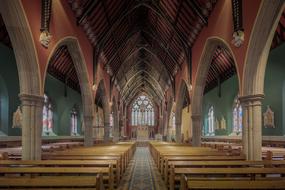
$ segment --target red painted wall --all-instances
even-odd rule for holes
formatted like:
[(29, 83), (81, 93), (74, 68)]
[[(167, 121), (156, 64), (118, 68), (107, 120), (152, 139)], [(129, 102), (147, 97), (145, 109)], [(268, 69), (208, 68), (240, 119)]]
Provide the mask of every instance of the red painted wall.
[(232, 14), (232, 10), (231, 1), (227, 0), (221, 0), (217, 2), (217, 3), (209, 19), (208, 23), (209, 23), (207, 27), (204, 27), (197, 39), (193, 47), (192, 54), (193, 55), (192, 62), (192, 72), (193, 70), (192, 81), (196, 80), (195, 79), (198, 66), (205, 43), (208, 38), (213, 36), (218, 37), (224, 40), (229, 44), (233, 52), (237, 62), (238, 67), (237, 71), (239, 74), (239, 76), (242, 76), (244, 64), (245, 57), (250, 36), (258, 10), (259, 6), (260, 6), (261, 0), (257, 0), (243, 1), (243, 24), (245, 35), (245, 40), (243, 45), (239, 48), (237, 48), (231, 44), (233, 29)]
[(68, 4), (68, 1), (63, 0), (59, 0), (53, 1), (52, 8), (52, 13), (50, 26), (50, 30), (52, 37), (51, 41), (47, 49), (42, 46), (39, 41), (40, 32), (41, 8), (41, 1), (37, 0), (22, 0), (23, 7), (25, 11), (31, 30), (37, 52), (38, 57), (40, 66), (40, 73), (43, 82), (44, 73), (47, 66), (48, 59), (51, 55), (52, 51), (55, 47), (59, 40), (65, 37), (70, 36), (77, 38), (85, 59), (89, 77), (90, 82), (94, 81), (93, 80), (92, 67), (92, 47), (80, 26), (76, 26), (76, 21), (71, 9)]

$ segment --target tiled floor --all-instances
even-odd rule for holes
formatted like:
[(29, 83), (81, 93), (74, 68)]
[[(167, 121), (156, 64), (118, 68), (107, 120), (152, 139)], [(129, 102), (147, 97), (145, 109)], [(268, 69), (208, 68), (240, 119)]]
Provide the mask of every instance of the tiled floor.
[(155, 164), (151, 156), (148, 148), (146, 147), (137, 147), (137, 149), (134, 156), (129, 165), (118, 188), (118, 190), (165, 190), (167, 189)]

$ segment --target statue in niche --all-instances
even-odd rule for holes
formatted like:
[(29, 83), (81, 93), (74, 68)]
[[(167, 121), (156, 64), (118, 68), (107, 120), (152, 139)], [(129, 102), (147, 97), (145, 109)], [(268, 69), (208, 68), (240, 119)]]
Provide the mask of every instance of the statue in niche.
[(215, 128), (216, 130), (220, 129), (220, 124), (217, 118), (215, 120)]
[(226, 130), (226, 121), (222, 115), (221, 122), (221, 127), (220, 125), (221, 129)]
[(271, 109), (269, 105), (268, 104), (266, 112), (264, 113), (263, 114), (264, 127), (267, 128), (275, 128), (274, 121), (274, 113)]
[(22, 113), (19, 105), (17, 109), (13, 114), (13, 123), (12, 128), (22, 128)]

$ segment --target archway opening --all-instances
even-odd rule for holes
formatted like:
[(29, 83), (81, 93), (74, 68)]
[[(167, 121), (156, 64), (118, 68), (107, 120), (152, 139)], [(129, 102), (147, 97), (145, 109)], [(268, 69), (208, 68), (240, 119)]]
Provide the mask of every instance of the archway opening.
[(45, 97), (44, 105), (43, 110), (43, 121), (42, 136), (80, 136), (82, 133), (82, 125), (83, 121), (81, 93), (79, 81), (76, 71), (75, 66), (69, 51), (67, 45), (63, 44), (57, 47), (53, 53), (49, 61), (47, 69), (47, 73), (45, 79), (44, 97)]
[(18, 107), (20, 111), (20, 102), (19, 97), (20, 89), (18, 71), (16, 60), (13, 47), (11, 41), (1, 14), (0, 15), (0, 136), (21, 136), (21, 125), (17, 125), (13, 120), (13, 116)]
[(131, 103), (130, 103), (128, 111), (129, 110), (128, 118), (130, 129), (130, 138), (136, 140), (152, 140), (155, 138), (155, 134), (157, 133), (158, 122), (157, 120), (158, 116), (156, 104), (154, 102), (146, 93), (142, 93), (137, 96), (134, 99)]
[(203, 95), (203, 111), (202, 117), (203, 121), (202, 135), (206, 137), (217, 136), (241, 136), (242, 130), (242, 110), (238, 99), (237, 98), (239, 94), (239, 85), (237, 73), (234, 59), (228, 48), (224, 46), (219, 45), (214, 49), (213, 55), (211, 59), (209, 68), (206, 79), (205, 84)]

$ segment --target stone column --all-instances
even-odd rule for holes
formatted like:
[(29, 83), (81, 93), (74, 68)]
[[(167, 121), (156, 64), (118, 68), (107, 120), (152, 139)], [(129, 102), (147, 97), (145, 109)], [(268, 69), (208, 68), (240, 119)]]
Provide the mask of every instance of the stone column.
[(201, 126), (202, 124), (201, 117), (202, 119), (201, 115), (193, 115), (191, 116), (192, 120), (192, 146), (198, 147), (196, 146), (201, 146), (201, 130), (202, 126)]
[(265, 98), (263, 94), (258, 94), (256, 95), (251, 95), (247, 96), (239, 97), (240, 102), (241, 102), (243, 113), (243, 124), (242, 135), (243, 151), (246, 156), (247, 160), (262, 160), (262, 105), (261, 101)]
[(85, 131), (84, 132), (84, 146), (87, 147), (93, 146), (93, 116), (83, 116), (84, 122)]
[(109, 141), (110, 131), (110, 123), (108, 122), (104, 122), (104, 141), (107, 142)]
[(157, 133), (162, 135), (163, 133), (163, 117), (161, 114), (159, 117), (159, 127)]
[(22, 94), (20, 94), (19, 97), (21, 101), (22, 111), (22, 159), (25, 160), (39, 160), (41, 159), (41, 155), (42, 125), (42, 115), (43, 111), (44, 97), (36, 95)]
[(113, 124), (114, 122), (113, 131), (113, 142), (118, 142), (119, 141), (120, 133), (120, 128), (118, 118), (117, 116), (114, 116), (114, 120)]
[(175, 128), (176, 132), (176, 141), (177, 143), (181, 143), (181, 122), (176, 122), (175, 124), (176, 126), (176, 130)]

